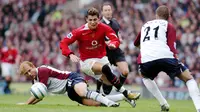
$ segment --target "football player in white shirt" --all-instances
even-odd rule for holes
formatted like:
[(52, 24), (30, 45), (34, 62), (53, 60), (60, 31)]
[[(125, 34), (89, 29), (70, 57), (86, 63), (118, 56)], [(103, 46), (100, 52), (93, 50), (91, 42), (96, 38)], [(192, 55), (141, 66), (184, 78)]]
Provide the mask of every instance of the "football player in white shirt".
[(186, 67), (178, 60), (176, 48), (175, 49), (176, 43), (176, 31), (172, 24), (168, 23), (168, 19), (170, 14), (167, 6), (159, 6), (156, 11), (156, 19), (151, 21), (149, 21), (142, 26), (141, 31), (138, 35), (134, 43), (135, 46), (140, 47), (140, 55), (138, 56), (139, 70), (141, 74), (144, 78), (143, 79), (143, 83), (159, 102), (161, 106), (161, 111), (169, 111), (169, 105), (166, 100), (162, 95), (155, 82), (154, 83), (154, 79), (158, 74), (159, 72), (163, 71), (167, 73), (170, 77), (174, 77), (176, 76), (186, 83), (187, 88), (188, 86), (189, 93), (192, 99), (194, 104), (197, 111), (198, 112), (200, 112), (200, 94), (199, 89), (196, 82), (187, 67)]

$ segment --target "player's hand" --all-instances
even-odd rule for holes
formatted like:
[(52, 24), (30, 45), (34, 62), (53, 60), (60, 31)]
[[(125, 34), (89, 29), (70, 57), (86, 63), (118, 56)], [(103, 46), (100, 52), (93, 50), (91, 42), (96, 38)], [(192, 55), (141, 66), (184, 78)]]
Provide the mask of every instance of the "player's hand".
[(20, 102), (15, 105), (27, 105), (27, 104), (23, 102)]
[(108, 47), (110, 49), (116, 49), (116, 46), (113, 44), (109, 44)]
[(70, 54), (69, 57), (72, 62), (79, 62), (80, 60), (80, 58), (73, 54)]
[(122, 44), (123, 43), (123, 39), (121, 38), (119, 38), (120, 43)]
[(110, 40), (106, 41), (105, 42), (107, 46), (108, 46), (110, 42)]

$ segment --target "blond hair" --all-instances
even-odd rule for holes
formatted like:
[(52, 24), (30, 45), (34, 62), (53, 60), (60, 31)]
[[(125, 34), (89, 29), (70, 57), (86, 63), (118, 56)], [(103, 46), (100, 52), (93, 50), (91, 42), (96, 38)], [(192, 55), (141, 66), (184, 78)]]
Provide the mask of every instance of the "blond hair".
[(35, 67), (32, 62), (26, 61), (25, 61), (21, 63), (19, 69), (19, 74), (22, 75), (26, 75), (24, 74), (28, 71), (25, 69), (26, 64), (27, 65), (31, 67)]
[(164, 5), (161, 5), (163, 6), (159, 6), (156, 10), (156, 13), (159, 17), (160, 18), (167, 20), (168, 20), (168, 19), (170, 15), (170, 13), (168, 7)]

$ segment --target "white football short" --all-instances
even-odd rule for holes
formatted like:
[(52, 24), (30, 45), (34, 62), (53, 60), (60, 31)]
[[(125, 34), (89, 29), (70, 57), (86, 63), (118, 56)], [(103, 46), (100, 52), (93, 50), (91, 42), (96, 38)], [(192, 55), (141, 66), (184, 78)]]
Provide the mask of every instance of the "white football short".
[(87, 59), (83, 61), (80, 61), (80, 63), (81, 71), (85, 73), (87, 75), (92, 77), (96, 79), (99, 79), (100, 78), (102, 74), (96, 74), (92, 71), (92, 67), (96, 61), (97, 62), (102, 63), (104, 65), (108, 64), (110, 66), (107, 56), (102, 57), (104, 58), (93, 58)]
[(6, 63), (2, 62), (1, 64), (2, 74), (3, 77), (9, 76), (14, 77), (14, 76), (16, 73), (16, 69), (15, 64)]

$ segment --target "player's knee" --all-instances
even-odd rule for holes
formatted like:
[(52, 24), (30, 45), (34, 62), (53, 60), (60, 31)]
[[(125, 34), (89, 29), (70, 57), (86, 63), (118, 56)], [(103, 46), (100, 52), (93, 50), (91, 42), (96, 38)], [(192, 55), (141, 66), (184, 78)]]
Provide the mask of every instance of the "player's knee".
[(194, 79), (192, 75), (191, 74), (189, 75), (188, 76), (183, 78), (183, 80), (185, 83), (190, 80), (193, 79)]
[(6, 76), (5, 79), (7, 82), (11, 82), (12, 80), (13, 79), (9, 76)]
[(81, 97), (86, 97), (87, 91), (79, 91), (78, 95)]
[(87, 85), (84, 83), (79, 83), (75, 85), (74, 88), (76, 93), (81, 97), (86, 97), (87, 91)]
[(105, 95), (111, 94), (109, 93), (112, 91), (112, 87), (114, 86), (110, 85), (103, 84), (102, 88), (103, 86), (103, 91)]
[(108, 65), (104, 65), (102, 68), (102, 73), (103, 73), (107, 76), (111, 71), (110, 67)]
[(126, 77), (128, 76), (129, 72), (129, 70), (128, 69), (124, 69), (122, 72), (122, 75)]
[(190, 70), (184, 70), (186, 71), (182, 72), (180, 76), (178, 77), (185, 82), (185, 83), (190, 80), (194, 78), (193, 77), (191, 73), (191, 72), (188, 71)]

